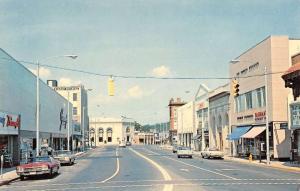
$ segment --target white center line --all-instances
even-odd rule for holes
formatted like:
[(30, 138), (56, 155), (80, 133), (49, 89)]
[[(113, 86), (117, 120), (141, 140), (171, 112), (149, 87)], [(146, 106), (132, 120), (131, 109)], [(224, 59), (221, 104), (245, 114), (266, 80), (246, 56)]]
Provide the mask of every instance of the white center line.
[(108, 178), (100, 182), (104, 183), (112, 179), (113, 178), (119, 173), (120, 167), (119, 157), (118, 152), (118, 148), (116, 148), (116, 162), (117, 166), (116, 170), (114, 174)]

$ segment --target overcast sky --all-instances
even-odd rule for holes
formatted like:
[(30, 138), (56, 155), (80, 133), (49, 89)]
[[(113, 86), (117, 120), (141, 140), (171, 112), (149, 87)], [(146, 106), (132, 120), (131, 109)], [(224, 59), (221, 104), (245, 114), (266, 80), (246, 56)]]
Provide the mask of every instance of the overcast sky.
[[(227, 77), (229, 72), (228, 62), (238, 56), (244, 51), (270, 35), (287, 35), (294, 38), (300, 38), (300, 1), (279, 0), (271, 1), (253, 0), (249, 1), (225, 0), (194, 0), (102, 0), (76, 1), (50, 0), (22, 1), (0, 0), (0, 47), (19, 60), (34, 61), (39, 60), (43, 64), (79, 69), (103, 74), (172, 77)], [(89, 94), (89, 116), (125, 116), (134, 118), (143, 124), (148, 123), (168, 121), (168, 102), (171, 97), (181, 97), (188, 102), (193, 98), (200, 83), (204, 83), (211, 89), (228, 82), (224, 80), (156, 80), (124, 79), (116, 78), (116, 95), (112, 97), (107, 96), (107, 78), (77, 73), (44, 68), (41, 72), (42, 80), (57, 79), (61, 85), (74, 85), (81, 83), (87, 88), (94, 89)], [(80, 57), (76, 60), (70, 60), (63, 58), (43, 60), (45, 57), (76, 53)], [(25, 66), (34, 69), (29, 64)]]

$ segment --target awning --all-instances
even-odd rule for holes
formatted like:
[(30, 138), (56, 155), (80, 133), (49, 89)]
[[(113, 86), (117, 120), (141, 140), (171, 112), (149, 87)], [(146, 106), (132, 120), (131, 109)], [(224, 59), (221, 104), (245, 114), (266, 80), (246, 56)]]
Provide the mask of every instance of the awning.
[(227, 136), (229, 137), (226, 139), (231, 140), (236, 140), (240, 139), (240, 137), (246, 133), (251, 127), (252, 126), (246, 126), (242, 127), (238, 127), (234, 128), (231, 134)]
[(286, 82), (286, 80), (290, 80), (300, 76), (300, 63), (299, 63), (292, 65), (282, 76), (282, 77)]
[(201, 138), (201, 135), (197, 135), (193, 137), (192, 140), (197, 140)]
[(242, 138), (254, 138), (260, 134), (267, 129), (266, 128), (265, 126), (261, 126), (259, 127), (254, 127), (246, 133), (245, 134), (240, 137)]

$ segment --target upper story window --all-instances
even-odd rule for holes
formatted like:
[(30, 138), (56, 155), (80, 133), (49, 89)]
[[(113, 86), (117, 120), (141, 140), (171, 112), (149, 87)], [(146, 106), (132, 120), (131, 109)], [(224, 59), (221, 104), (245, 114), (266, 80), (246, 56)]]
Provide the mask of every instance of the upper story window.
[(259, 65), (258, 61), (257, 63), (253, 64), (254, 65), (249, 66), (249, 72), (253, 71), (254, 70), (258, 69)]
[(78, 111), (77, 107), (73, 107), (73, 115), (78, 115)]
[(73, 93), (73, 101), (77, 101), (77, 93)]
[(248, 71), (248, 68), (245, 69), (241, 71), (241, 75), (246, 75)]

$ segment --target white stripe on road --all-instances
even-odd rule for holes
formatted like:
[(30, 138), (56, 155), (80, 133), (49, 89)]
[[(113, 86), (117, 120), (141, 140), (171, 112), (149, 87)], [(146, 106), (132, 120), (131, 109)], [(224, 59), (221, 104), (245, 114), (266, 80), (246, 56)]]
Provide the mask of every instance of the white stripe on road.
[[(238, 180), (239, 179), (223, 174), (213, 171), (199, 167), (185, 162), (175, 159), (165, 156), (162, 156), (165, 158), (181, 163), (185, 165), (199, 169), (205, 171), (215, 174), (229, 178), (234, 180)], [(160, 154), (155, 152), (154, 152), (148, 149), (144, 149), (147, 151), (153, 154)]]
[[(164, 178), (164, 180), (169, 181), (173, 179), (171, 177), (166, 170), (157, 163), (149, 158), (140, 153), (135, 150), (131, 148), (128, 149), (130, 150), (139, 156), (143, 158), (153, 165), (154, 166), (160, 171)], [(173, 189), (173, 184), (168, 184), (164, 186), (164, 191), (172, 191)]]
[(112, 179), (113, 178), (119, 173), (120, 167), (119, 157), (118, 152), (118, 148), (116, 148), (116, 163), (117, 167), (115, 173), (113, 175), (106, 179), (100, 182), (103, 183), (104, 183)]

